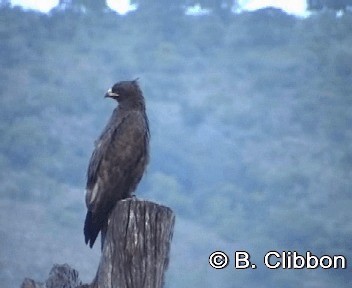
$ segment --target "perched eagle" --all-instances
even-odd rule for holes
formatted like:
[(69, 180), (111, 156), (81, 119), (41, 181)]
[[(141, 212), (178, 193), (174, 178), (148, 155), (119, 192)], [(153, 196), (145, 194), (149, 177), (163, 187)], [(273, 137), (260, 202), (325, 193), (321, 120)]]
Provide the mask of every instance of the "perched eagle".
[(117, 100), (118, 105), (115, 109), (109, 121), (95, 145), (90, 161), (87, 174), (86, 199), (87, 213), (84, 226), (85, 243), (92, 247), (100, 231), (103, 245), (107, 228), (109, 216), (117, 201), (131, 197), (142, 177), (149, 158), (149, 129), (143, 94), (136, 80), (132, 81), (124, 81), (116, 83), (104, 96)]

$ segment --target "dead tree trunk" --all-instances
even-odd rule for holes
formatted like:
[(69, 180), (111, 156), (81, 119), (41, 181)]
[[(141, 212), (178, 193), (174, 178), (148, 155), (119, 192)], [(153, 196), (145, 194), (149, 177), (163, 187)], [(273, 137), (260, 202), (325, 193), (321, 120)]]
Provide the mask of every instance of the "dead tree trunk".
[(81, 282), (78, 276), (78, 271), (77, 271), (66, 264), (60, 265), (55, 264), (51, 270), (49, 274), (49, 278), (43, 283), (37, 282), (31, 279), (27, 278), (22, 282), (21, 288), (63, 288), (61, 287), (73, 288), (80, 287), (85, 288), (85, 286), (80, 286)]
[(148, 201), (137, 200), (132, 198), (118, 202), (110, 217), (107, 233), (97, 274), (91, 287), (108, 288), (159, 288), (163, 287), (164, 279), (164, 274), (168, 266), (170, 245), (172, 237), (175, 218), (171, 209)]
[(46, 282), (42, 283), (29, 279), (25, 279), (21, 287), (24, 288), (61, 288), (63, 287), (72, 288), (163, 288), (164, 280), (164, 275), (168, 266), (170, 246), (174, 228), (175, 217), (171, 209), (152, 202), (132, 198), (124, 200), (118, 202), (110, 217), (107, 232), (98, 270), (92, 284), (88, 284), (82, 285), (76, 270), (67, 265), (54, 265)]

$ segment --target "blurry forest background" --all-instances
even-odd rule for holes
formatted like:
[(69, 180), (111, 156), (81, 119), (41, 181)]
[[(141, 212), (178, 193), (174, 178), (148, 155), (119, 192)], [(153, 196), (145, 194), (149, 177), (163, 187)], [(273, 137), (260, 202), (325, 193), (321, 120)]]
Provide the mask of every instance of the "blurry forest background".
[[(185, 14), (185, 6), (194, 5), (193, 1), (136, 1), (139, 9), (122, 16), (110, 10), (103, 1), (60, 1), (60, 5), (47, 14), (10, 7), (6, 1), (1, 1), (0, 14), (0, 277), (1, 287), (18, 287), (25, 276), (44, 281), (54, 263), (67, 263), (77, 269), (85, 283), (94, 277), (100, 255), (99, 244), (91, 250), (83, 244), (83, 221), (85, 216), (84, 193), (87, 166), (94, 144), (116, 104), (102, 96), (115, 81), (138, 78), (146, 98), (151, 128), (151, 162), (137, 193), (138, 197), (156, 201), (171, 207), (177, 215), (170, 267), (167, 273), (167, 288), (186, 287), (349, 287), (352, 280), (350, 270), (269, 270), (263, 266), (263, 255), (270, 250), (295, 250), (303, 254), (309, 250), (318, 255), (341, 254), (352, 260), (351, 174), (352, 162), (352, 13), (346, 5), (352, 1), (309, 1), (311, 15), (305, 19), (291, 16), (278, 9), (268, 8), (252, 12), (232, 13), (228, 1), (199, 1), (209, 13), (197, 16)], [(213, 270), (208, 263), (210, 252), (222, 250), (232, 256), (236, 250), (248, 250), (259, 269), (246, 271), (233, 269), (233, 260), (227, 270)]]

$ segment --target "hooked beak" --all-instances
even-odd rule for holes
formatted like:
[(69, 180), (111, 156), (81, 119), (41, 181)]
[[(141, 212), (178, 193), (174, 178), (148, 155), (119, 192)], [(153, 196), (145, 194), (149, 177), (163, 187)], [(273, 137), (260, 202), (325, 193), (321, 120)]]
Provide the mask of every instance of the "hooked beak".
[(119, 94), (112, 92), (111, 87), (106, 93), (104, 97), (107, 98), (107, 97), (114, 98), (118, 98), (119, 96)]

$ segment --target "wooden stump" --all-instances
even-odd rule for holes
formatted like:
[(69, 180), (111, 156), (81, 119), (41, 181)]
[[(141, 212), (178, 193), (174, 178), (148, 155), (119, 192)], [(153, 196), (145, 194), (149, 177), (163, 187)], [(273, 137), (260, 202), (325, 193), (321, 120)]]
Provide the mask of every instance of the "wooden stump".
[(55, 264), (51, 270), (49, 274), (49, 278), (43, 283), (37, 282), (31, 279), (27, 278), (22, 282), (21, 288), (60, 288), (64, 287), (71, 288), (75, 288), (81, 285), (81, 282), (78, 276), (78, 272), (67, 264), (59, 265)]
[(169, 254), (175, 220), (175, 216), (170, 208), (151, 202), (131, 198), (118, 202), (110, 217), (103, 250), (98, 270), (95, 278), (92, 284), (88, 284), (82, 285), (77, 271), (66, 264), (62, 265), (54, 265), (46, 282), (42, 283), (26, 278), (20, 288), (94, 288), (159, 288), (163, 287), (164, 281), (164, 277), (169, 261)]
[(97, 274), (91, 287), (108, 288), (159, 288), (163, 287), (164, 281), (164, 275), (169, 262), (169, 254), (174, 225), (175, 217), (171, 209), (152, 202), (139, 200), (133, 198), (119, 201), (111, 214), (103, 250)]

